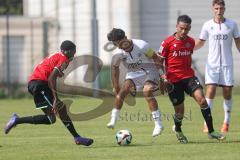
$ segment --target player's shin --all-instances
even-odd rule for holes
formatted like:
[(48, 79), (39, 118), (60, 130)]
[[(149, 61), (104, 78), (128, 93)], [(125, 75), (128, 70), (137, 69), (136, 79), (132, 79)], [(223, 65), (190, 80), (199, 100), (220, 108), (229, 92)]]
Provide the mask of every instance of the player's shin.
[(73, 123), (70, 121), (62, 121), (65, 126), (69, 131), (71, 133), (73, 137), (78, 137), (79, 135), (75, 129)]
[(208, 128), (208, 132), (210, 133), (214, 131), (212, 119), (211, 111), (209, 107), (208, 106), (206, 107), (201, 107), (201, 111), (203, 116)]
[(211, 110), (213, 109), (213, 99), (205, 98), (207, 102), (207, 103)]
[(183, 115), (179, 114), (175, 114), (174, 116), (175, 130), (177, 132), (182, 132), (181, 127), (182, 125)]
[(230, 117), (232, 106), (232, 100), (230, 99), (231, 100), (227, 100), (225, 99), (223, 103), (224, 113), (225, 117), (224, 115), (225, 119), (224, 117), (224, 123), (229, 124), (230, 122)]
[(50, 119), (47, 115), (34, 115), (36, 116), (32, 116), (17, 118), (16, 120), (16, 124), (28, 123), (29, 124), (52, 124), (51, 120)]
[(152, 135), (154, 137), (160, 135), (164, 128), (161, 121), (161, 115), (159, 110), (158, 109), (154, 111), (152, 111), (152, 117), (155, 125)]
[(120, 110), (116, 108), (113, 108), (111, 115), (111, 119), (109, 123), (107, 125), (108, 128), (114, 128), (115, 125), (118, 119), (120, 114)]
[(154, 121), (155, 126), (162, 127), (161, 116), (161, 114), (159, 110), (157, 109), (156, 111), (152, 111), (152, 117)]

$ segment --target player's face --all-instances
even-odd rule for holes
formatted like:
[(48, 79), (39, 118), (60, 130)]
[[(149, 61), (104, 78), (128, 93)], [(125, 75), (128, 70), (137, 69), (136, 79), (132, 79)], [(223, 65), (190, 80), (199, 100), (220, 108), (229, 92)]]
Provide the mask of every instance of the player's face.
[(224, 12), (225, 12), (225, 8), (224, 5), (214, 4), (212, 9), (213, 9), (215, 19), (216, 18), (220, 18), (218, 19), (223, 18)]
[(71, 49), (67, 55), (70, 61), (73, 59), (76, 52), (76, 49)]
[(184, 39), (187, 35), (189, 32), (191, 28), (191, 25), (187, 23), (181, 22), (181, 21), (177, 23), (176, 28), (177, 32), (176, 33), (176, 37), (182, 39)]
[(130, 52), (132, 49), (133, 45), (132, 41), (128, 39), (125, 37), (126, 38), (121, 39), (123, 40), (113, 41), (113, 44), (119, 48), (125, 50), (123, 51)]

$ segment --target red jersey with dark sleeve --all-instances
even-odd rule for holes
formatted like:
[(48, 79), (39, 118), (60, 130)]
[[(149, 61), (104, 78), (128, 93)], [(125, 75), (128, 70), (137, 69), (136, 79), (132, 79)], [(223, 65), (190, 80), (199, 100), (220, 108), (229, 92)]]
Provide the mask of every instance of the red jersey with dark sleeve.
[(50, 75), (54, 68), (58, 68), (59, 70), (63, 63), (69, 63), (69, 59), (61, 52), (57, 52), (45, 58), (35, 67), (33, 72), (31, 76), (29, 77), (29, 81), (33, 80), (37, 80), (48, 81), (48, 79)]
[(183, 79), (189, 78), (194, 76), (194, 72), (192, 68), (191, 67), (192, 61), (192, 57), (193, 49), (195, 45), (194, 39), (188, 36), (183, 40), (179, 40), (174, 37), (174, 34), (163, 41), (159, 50), (159, 55), (166, 59), (165, 60), (166, 75), (168, 80), (173, 83), (179, 81)]

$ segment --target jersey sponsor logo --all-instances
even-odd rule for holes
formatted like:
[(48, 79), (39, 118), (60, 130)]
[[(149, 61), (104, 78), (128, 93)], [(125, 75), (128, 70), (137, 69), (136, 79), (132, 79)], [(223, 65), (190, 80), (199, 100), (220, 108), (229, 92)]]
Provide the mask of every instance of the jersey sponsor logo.
[(132, 63), (128, 64), (128, 69), (134, 69), (138, 67), (140, 64), (141, 66), (142, 60), (138, 60), (136, 63)]
[(187, 56), (191, 54), (191, 53), (192, 52), (188, 51), (184, 50), (186, 51), (174, 51), (173, 54), (174, 57), (181, 56)]
[(228, 39), (228, 35), (226, 34), (215, 34), (214, 36), (213, 34), (213, 39), (216, 40), (227, 40)]

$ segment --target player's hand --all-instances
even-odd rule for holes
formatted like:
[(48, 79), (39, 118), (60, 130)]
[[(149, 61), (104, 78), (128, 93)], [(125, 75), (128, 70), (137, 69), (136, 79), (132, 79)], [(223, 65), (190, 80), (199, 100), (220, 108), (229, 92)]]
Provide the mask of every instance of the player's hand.
[(161, 78), (159, 85), (159, 89), (161, 94), (164, 95), (166, 91), (166, 85), (167, 85), (165, 81), (162, 79)]
[(64, 104), (61, 100), (57, 99), (55, 100), (54, 100), (52, 108), (52, 110), (56, 115), (58, 113), (60, 109), (64, 106)]
[(162, 75), (160, 79), (159, 89), (161, 94), (164, 95), (166, 91), (167, 92), (168, 92), (168, 88), (167, 90), (169, 84), (168, 80), (167, 80), (165, 75)]
[(174, 91), (174, 85), (166, 79), (161, 79), (160, 82), (160, 86), (159, 87), (161, 94), (168, 93), (168, 94)]

